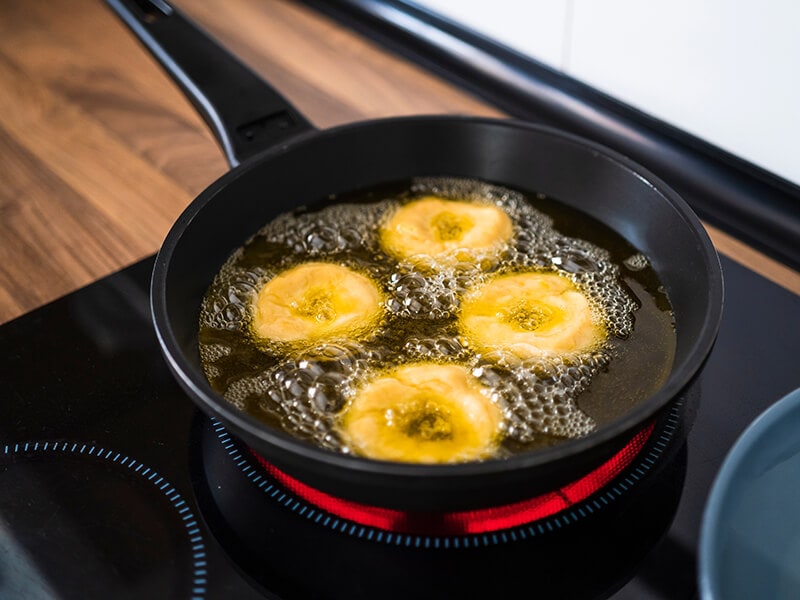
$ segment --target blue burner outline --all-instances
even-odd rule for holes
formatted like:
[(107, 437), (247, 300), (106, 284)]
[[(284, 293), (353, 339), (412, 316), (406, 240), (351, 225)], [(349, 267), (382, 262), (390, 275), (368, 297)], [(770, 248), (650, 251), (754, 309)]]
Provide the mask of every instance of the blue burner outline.
[(205, 542), (196, 517), (178, 491), (163, 477), (159, 473), (133, 458), (105, 447), (78, 442), (60, 441), (30, 441), (3, 445), (3, 455), (8, 456), (35, 453), (56, 453), (90, 455), (126, 467), (150, 483), (166, 496), (182, 521), (187, 533), (193, 560), (193, 576), (189, 600), (204, 600), (207, 592), (207, 559)]
[(508, 544), (543, 535), (578, 522), (583, 518), (609, 505), (626, 493), (655, 466), (678, 430), (683, 400), (679, 400), (672, 405), (661, 427), (657, 438), (648, 440), (646, 446), (648, 450), (623, 471), (624, 477), (618, 476), (598, 497), (597, 492), (589, 497), (554, 514), (532, 522), (493, 532), (473, 534), (433, 536), (424, 534), (403, 534), (384, 530), (337, 517), (295, 496), (276, 482), (258, 466), (254, 466), (253, 458), (242, 453), (234, 440), (223, 424), (216, 417), (210, 417), (211, 424), (219, 442), (242, 473), (263, 492), (296, 514), (332, 530), (372, 542), (398, 546), (434, 548), (474, 548)]

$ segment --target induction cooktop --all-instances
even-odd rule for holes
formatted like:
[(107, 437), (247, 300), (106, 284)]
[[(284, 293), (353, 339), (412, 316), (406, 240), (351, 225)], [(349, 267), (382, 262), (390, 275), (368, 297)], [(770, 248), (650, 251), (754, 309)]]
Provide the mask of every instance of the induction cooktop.
[(453, 532), (408, 531), (365, 520), (358, 512), (342, 512), (272, 471), (220, 423), (202, 414), (177, 386), (166, 367), (150, 322), (148, 288), (153, 259), (146, 259), (0, 327), (0, 383), (0, 598), (382, 598), (501, 597), (521, 587), (546, 598), (696, 598), (697, 547), (702, 511), (714, 477), (735, 439), (758, 414), (800, 384), (800, 298), (723, 256), (726, 296), (723, 319), (716, 345), (691, 393), (670, 406), (631, 458), (597, 489), (554, 509), (503, 525)]

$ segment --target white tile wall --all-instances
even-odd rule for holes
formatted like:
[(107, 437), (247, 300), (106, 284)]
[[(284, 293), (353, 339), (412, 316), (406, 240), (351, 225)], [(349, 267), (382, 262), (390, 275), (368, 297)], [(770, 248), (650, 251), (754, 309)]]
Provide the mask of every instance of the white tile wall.
[(479, 2), (471, 0), (421, 0), (417, 2), (531, 57), (560, 70), (650, 114), (672, 124), (800, 185), (800, 3), (795, 0), (702, 0), (545, 0)]
[(506, 45), (549, 65), (560, 68), (563, 59), (565, 31), (569, 21), (568, 17), (571, 1), (559, 0), (493, 0), (489, 3), (485, 0), (422, 0), (416, 3), (441, 14), (495, 40), (499, 40)]

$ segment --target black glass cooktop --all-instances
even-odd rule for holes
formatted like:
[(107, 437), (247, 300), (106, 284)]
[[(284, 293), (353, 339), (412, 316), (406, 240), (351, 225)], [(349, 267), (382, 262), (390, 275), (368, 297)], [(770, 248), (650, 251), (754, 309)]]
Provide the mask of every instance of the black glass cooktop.
[(703, 507), (714, 476), (735, 439), (761, 411), (800, 384), (800, 298), (731, 261), (723, 259), (726, 293), (724, 316), (717, 344), (692, 394), (671, 407), (629, 469), (606, 487), (567, 510), (533, 523), (482, 533), (453, 536), (392, 533), (351, 521), (310, 504), (272, 478), (222, 425), (201, 415), (173, 381), (163, 361), (149, 318), (148, 287), (152, 259), (148, 259), (0, 327), (0, 416), (0, 598), (384, 598), (501, 597), (524, 586), (539, 598), (696, 598), (696, 552)]

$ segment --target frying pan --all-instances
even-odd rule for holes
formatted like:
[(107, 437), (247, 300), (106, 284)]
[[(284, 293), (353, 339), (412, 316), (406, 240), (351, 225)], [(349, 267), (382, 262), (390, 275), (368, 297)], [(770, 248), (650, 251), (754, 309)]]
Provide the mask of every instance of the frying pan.
[[(214, 132), (232, 168), (197, 197), (174, 224), (157, 255), (151, 285), (152, 318), (163, 354), (177, 381), (203, 412), (220, 420), (232, 434), (285, 473), (320, 490), (347, 499), (389, 508), (419, 511), (465, 510), (511, 502), (559, 487), (600, 465), (674, 400), (688, 394), (714, 344), (722, 312), (723, 284), (719, 259), (701, 223), (685, 202), (667, 185), (638, 164), (598, 144), (555, 129), (511, 120), (453, 116), (425, 116), (370, 120), (324, 130), (315, 129), (285, 98), (163, 0), (107, 0), (109, 5), (179, 85)], [(515, 189), (539, 191), (593, 217), (621, 235), (648, 257), (672, 301), (678, 341), (673, 368), (664, 385), (634, 408), (601, 425), (585, 437), (505, 459), (450, 465), (427, 465), (384, 462), (326, 451), (268, 426), (234, 407), (208, 385), (198, 353), (199, 306), (208, 286), (228, 256), (265, 224), (281, 214), (331, 195), (420, 176), (448, 176), (480, 179)]]

